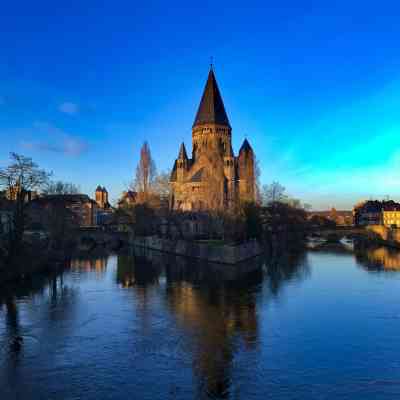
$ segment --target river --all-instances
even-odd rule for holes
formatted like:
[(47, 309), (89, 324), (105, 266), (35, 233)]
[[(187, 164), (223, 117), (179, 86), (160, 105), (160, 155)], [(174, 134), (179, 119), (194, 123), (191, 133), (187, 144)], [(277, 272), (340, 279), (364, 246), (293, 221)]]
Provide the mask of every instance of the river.
[(237, 277), (218, 268), (207, 268), (189, 261), (158, 254), (134, 255), (129, 253), (73, 260), (61, 274), (37, 278), (25, 286), (3, 288), (0, 297), (0, 399), (186, 399), (199, 398), (262, 399), (400, 399), (400, 253), (383, 248), (353, 250), (347, 246), (332, 246), (313, 249), (279, 257), (273, 262), (260, 261), (251, 273)]

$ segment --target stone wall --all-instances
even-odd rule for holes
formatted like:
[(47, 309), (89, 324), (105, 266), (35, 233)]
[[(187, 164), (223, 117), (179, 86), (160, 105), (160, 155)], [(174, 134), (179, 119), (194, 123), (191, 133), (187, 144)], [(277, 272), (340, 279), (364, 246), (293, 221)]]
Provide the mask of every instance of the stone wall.
[(133, 245), (150, 249), (197, 259), (206, 260), (210, 262), (228, 264), (235, 264), (263, 254), (263, 252), (258, 242), (254, 240), (238, 245), (231, 245), (227, 244), (218, 246), (205, 243), (193, 242), (181, 240), (174, 241), (153, 236), (149, 236), (145, 237), (135, 237), (132, 242)]

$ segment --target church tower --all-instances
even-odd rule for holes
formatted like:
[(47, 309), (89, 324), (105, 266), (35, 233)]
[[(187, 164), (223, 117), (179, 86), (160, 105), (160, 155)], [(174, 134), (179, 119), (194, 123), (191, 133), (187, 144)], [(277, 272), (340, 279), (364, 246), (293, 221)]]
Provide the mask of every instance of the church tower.
[(185, 146), (183, 142), (182, 142), (178, 156), (177, 161), (177, 180), (180, 181), (184, 181), (185, 176), (188, 166), (188, 158)]
[(108, 199), (108, 193), (105, 187), (101, 187), (99, 184), (95, 192), (95, 198), (97, 205), (98, 203), (99, 208), (104, 209), (109, 208), (110, 206)]
[(236, 158), (232, 146), (232, 130), (212, 67), (209, 72), (205, 86), (192, 128), (192, 158), (188, 157), (184, 143), (181, 144), (178, 157), (175, 161), (170, 180), (172, 186), (171, 203), (171, 208), (187, 211), (194, 211), (212, 209), (233, 209), (240, 201), (254, 201), (255, 188), (254, 179), (254, 153), (246, 138)]
[(213, 69), (211, 67), (208, 77), (192, 129), (193, 160), (197, 160), (202, 153), (216, 152), (223, 157), (229, 153), (231, 148), (231, 127), (227, 116), (222, 98), (218, 87)]

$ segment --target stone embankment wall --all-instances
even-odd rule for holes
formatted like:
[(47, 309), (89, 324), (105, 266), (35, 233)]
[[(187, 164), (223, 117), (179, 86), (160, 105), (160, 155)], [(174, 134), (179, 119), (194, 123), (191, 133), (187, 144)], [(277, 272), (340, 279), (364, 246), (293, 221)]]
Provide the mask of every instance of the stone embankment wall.
[(181, 240), (174, 241), (153, 236), (149, 236), (145, 237), (137, 237), (133, 239), (132, 245), (164, 252), (198, 259), (216, 263), (235, 264), (260, 255), (263, 253), (262, 249), (256, 240), (252, 240), (238, 245), (231, 245), (227, 244), (223, 245), (215, 245), (204, 243), (193, 242)]
[(380, 225), (371, 225), (367, 227), (367, 232), (371, 232), (379, 237), (384, 243), (385, 244), (393, 246), (398, 247), (400, 248), (400, 229), (390, 228)]

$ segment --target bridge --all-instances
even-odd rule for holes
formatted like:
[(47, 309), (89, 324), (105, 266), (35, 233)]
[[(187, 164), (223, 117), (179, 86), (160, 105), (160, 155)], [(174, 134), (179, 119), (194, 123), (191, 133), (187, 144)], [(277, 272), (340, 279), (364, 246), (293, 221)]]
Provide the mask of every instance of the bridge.
[(318, 237), (322, 239), (333, 241), (338, 241), (344, 238), (366, 238), (371, 236), (370, 232), (363, 228), (359, 228), (350, 226), (346, 226), (342, 227), (338, 227), (333, 229), (332, 228), (322, 229), (317, 229), (312, 231), (309, 236), (312, 237)]
[(106, 230), (99, 227), (80, 227), (76, 232), (76, 238), (81, 245), (89, 247), (101, 246), (110, 248), (111, 249), (116, 249), (120, 247), (129, 243), (131, 233), (127, 232)]

